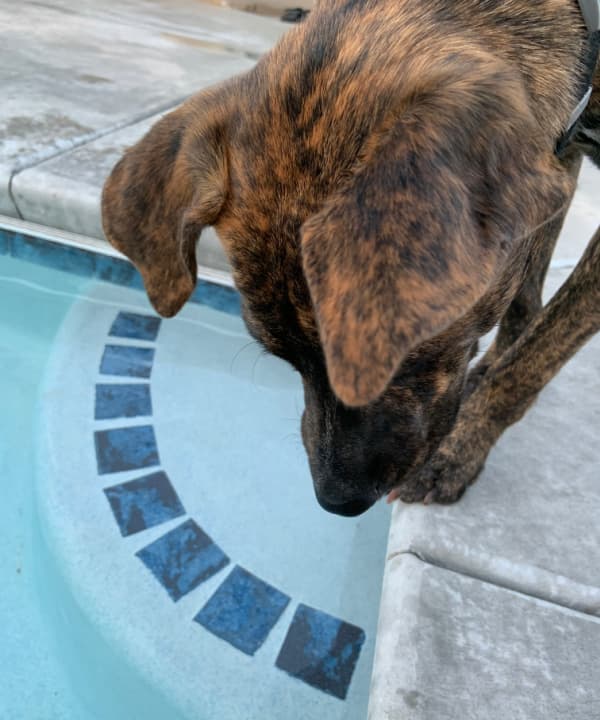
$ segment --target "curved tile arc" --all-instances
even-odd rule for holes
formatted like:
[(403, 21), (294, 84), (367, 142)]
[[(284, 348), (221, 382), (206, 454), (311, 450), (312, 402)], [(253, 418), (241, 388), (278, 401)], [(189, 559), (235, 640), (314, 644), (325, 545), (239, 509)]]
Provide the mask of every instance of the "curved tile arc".
[[(275, 664), (289, 675), (341, 700), (345, 700), (366, 635), (361, 628), (301, 603), (297, 607)], [(237, 564), (193, 619), (205, 629), (247, 655), (253, 655), (261, 647), (291, 601), (289, 596)], [(175, 602), (226, 567), (231, 560), (193, 519), (189, 519), (135, 553)], [(165, 472), (159, 471), (104, 490), (122, 535), (126, 536), (187, 514)], [(160, 465), (158, 449), (152, 424), (99, 430), (94, 433), (97, 466), (99, 475)], [(155, 352), (154, 347), (106, 344), (100, 365), (100, 374), (146, 379), (151, 377)], [(136, 417), (136, 400), (131, 400), (132, 390), (136, 398), (142, 397), (142, 385), (112, 384), (96, 385), (96, 417)], [(109, 338), (156, 342), (161, 320), (149, 315), (120, 311), (109, 330)], [(144, 404), (145, 415), (152, 416), (151, 406)]]

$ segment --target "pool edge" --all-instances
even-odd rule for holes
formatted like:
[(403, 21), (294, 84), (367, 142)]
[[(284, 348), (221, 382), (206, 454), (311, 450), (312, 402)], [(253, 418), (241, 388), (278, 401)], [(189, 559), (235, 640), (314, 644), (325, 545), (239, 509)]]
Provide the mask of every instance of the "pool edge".
[[(6, 255), (29, 262), (86, 277), (143, 291), (143, 282), (138, 272), (128, 259), (113, 248), (105, 241), (44, 226), (0, 214), (0, 256)], [(206, 305), (229, 314), (240, 315), (240, 298), (230, 274), (222, 270), (200, 265), (198, 269), (198, 282), (189, 302)]]

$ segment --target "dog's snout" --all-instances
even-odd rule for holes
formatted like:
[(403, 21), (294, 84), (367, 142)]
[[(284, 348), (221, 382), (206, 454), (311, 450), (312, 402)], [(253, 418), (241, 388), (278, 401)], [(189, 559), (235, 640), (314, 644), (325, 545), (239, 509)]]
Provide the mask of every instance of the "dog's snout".
[(341, 462), (333, 455), (319, 451), (310, 461), (314, 489), (316, 497), (320, 505), (329, 512), (344, 516), (356, 516), (366, 511), (376, 502), (378, 498), (376, 477), (372, 477), (366, 472), (366, 468), (357, 462)]
[(335, 399), (329, 388), (323, 385), (317, 388), (305, 380), (305, 408), (301, 425), (303, 441), (308, 455), (316, 498), (321, 506), (329, 512), (345, 516), (354, 516), (365, 512), (381, 497), (390, 477), (404, 474), (415, 458), (422, 435), (418, 412), (409, 412), (405, 404), (401, 411), (391, 414), (383, 407), (372, 406), (362, 409), (348, 408)]

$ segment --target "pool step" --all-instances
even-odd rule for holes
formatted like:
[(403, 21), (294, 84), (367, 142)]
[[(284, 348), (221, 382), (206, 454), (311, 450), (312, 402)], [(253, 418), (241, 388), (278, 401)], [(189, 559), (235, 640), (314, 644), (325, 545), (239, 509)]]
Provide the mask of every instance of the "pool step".
[(186, 309), (181, 319), (160, 323), (138, 292), (98, 285), (90, 286), (90, 296), (75, 304), (62, 329), (46, 375), (40, 450), (39, 500), (47, 541), (62, 580), (90, 623), (127, 665), (184, 718), (318, 718), (363, 719), (366, 711), (380, 588), (389, 514), (383, 506), (357, 521), (329, 516), (317, 507), (302, 447), (284, 441), (288, 430), (297, 432), (301, 394), (296, 377), (279, 361), (266, 357), (256, 369), (257, 354), (243, 358), (249, 341), (239, 318), (201, 306)]

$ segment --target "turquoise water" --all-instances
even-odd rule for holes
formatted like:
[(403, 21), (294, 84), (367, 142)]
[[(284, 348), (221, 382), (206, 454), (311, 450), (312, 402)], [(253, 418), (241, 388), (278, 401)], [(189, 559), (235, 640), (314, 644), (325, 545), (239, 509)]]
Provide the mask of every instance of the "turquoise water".
[(0, 648), (0, 717), (15, 720), (38, 720), (87, 718), (63, 668), (55, 659), (55, 638), (50, 630), (41, 599), (36, 566), (39, 550), (35, 532), (33, 430), (35, 425), (38, 390), (53, 338), (75, 295), (81, 291), (84, 283), (81, 279), (0, 256), (0, 474), (3, 496), (0, 506), (0, 571), (2, 590), (0, 594), (0, 617), (2, 625)]
[[(317, 506), (299, 433), (302, 394), (299, 379), (284, 363), (263, 354), (250, 340), (239, 317), (197, 305), (187, 307), (177, 319), (162, 323), (157, 337), (135, 338), (110, 334), (123, 313), (145, 318), (152, 313), (142, 293), (0, 256), (0, 473), (5, 491), (0, 507), (1, 639), (0, 648), (0, 719), (21, 720), (276, 720), (363, 720), (366, 711), (389, 514), (383, 505), (356, 519), (331, 516)], [(179, 497), (159, 500), (145, 490), (133, 497), (135, 513), (127, 520), (106, 499), (157, 476)], [(113, 358), (115, 345), (129, 357), (153, 356), (147, 377), (127, 376)], [(118, 456), (101, 454), (97, 438), (122, 437), (131, 431), (137, 439)], [(107, 408), (147, 393), (153, 403), (135, 415), (109, 415)], [(190, 532), (208, 548), (208, 562), (219, 561), (201, 580), (194, 569), (203, 557), (197, 546), (185, 549)], [(150, 438), (157, 446), (140, 461), (141, 437)], [(99, 406), (99, 388), (108, 394)], [(251, 609), (258, 602), (260, 621)], [(125, 458), (133, 466), (116, 467)]]
[(89, 624), (63, 584), (41, 533), (35, 494), (36, 477), (35, 438), (39, 426), (40, 390), (47, 361), (57, 332), (74, 301), (83, 295), (89, 282), (76, 276), (5, 257), (0, 257), (0, 453), (0, 473), (4, 498), (0, 505), (0, 572), (2, 590), (0, 594), (0, 718), (14, 720), (130, 720), (137, 716), (158, 720), (165, 718), (177, 720), (179, 716), (128, 667), (111, 650)]

